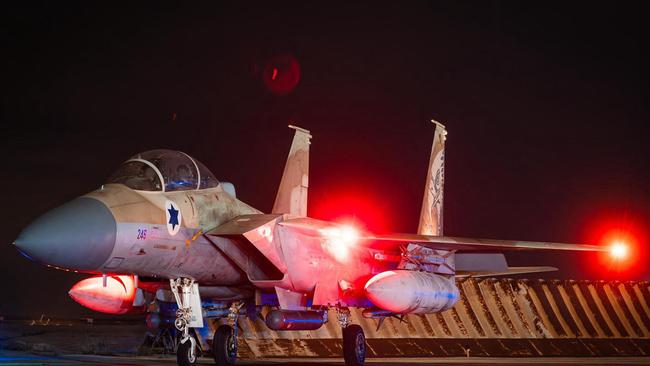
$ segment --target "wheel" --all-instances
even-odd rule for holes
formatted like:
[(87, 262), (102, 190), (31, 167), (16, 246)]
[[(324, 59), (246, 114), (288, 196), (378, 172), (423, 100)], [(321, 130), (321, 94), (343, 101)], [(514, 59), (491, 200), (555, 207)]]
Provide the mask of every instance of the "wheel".
[(237, 339), (234, 335), (233, 328), (228, 325), (220, 325), (215, 332), (213, 340), (212, 349), (215, 359), (215, 363), (219, 366), (231, 366), (235, 364), (237, 356)]
[(359, 325), (352, 324), (343, 329), (343, 354), (346, 366), (363, 366), (365, 362), (366, 347), (365, 336), (363, 330)]
[(192, 342), (189, 338), (185, 343), (179, 343), (176, 354), (177, 356), (177, 362), (178, 366), (196, 366), (198, 357), (198, 352), (197, 347), (192, 348)]

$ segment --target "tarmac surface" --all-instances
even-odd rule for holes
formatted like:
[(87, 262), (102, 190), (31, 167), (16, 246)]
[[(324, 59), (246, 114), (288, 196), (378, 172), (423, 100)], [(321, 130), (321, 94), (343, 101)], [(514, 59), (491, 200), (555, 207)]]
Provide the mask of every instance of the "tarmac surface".
[[(416, 365), (452, 365), (456, 366), (471, 365), (576, 365), (606, 365), (610, 366), (625, 365), (650, 365), (650, 357), (551, 357), (519, 358), (500, 358), (494, 357), (488, 358), (478, 357), (462, 358), (375, 358), (367, 359), (367, 364), (374, 366)], [(31, 365), (76, 366), (147, 366), (162, 365), (167, 366), (176, 365), (175, 357), (171, 356), (145, 357), (125, 357), (80, 355), (44, 356), (10, 352), (8, 353), (0, 353), (0, 365), (6, 366)], [(304, 366), (333, 366), (344, 365), (343, 359), (323, 358), (275, 358), (273, 359), (262, 359), (240, 360), (238, 364), (248, 366), (263, 365), (270, 366), (281, 365)], [(208, 358), (201, 358), (198, 365), (214, 365), (213, 361)]]

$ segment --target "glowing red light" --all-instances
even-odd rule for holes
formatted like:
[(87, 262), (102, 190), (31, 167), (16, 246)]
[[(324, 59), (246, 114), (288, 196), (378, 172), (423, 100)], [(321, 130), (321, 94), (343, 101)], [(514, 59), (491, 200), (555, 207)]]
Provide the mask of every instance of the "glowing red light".
[(605, 216), (593, 221), (589, 224), (583, 242), (603, 245), (607, 250), (593, 256), (586, 256), (589, 260), (586, 267), (591, 273), (586, 276), (593, 278), (622, 280), (635, 279), (646, 276), (647, 250), (645, 246), (648, 237), (644, 225), (628, 214), (623, 217), (609, 217)]
[(389, 210), (385, 199), (381, 198), (380, 193), (367, 188), (363, 189), (362, 188), (350, 187), (350, 188), (338, 190), (329, 190), (326, 195), (321, 197), (311, 198), (310, 216), (328, 221), (343, 222), (361, 230), (380, 233), (394, 230), (386, 220), (385, 212)]
[(296, 87), (300, 80), (300, 65), (294, 56), (288, 54), (284, 54), (270, 58), (265, 64), (262, 69), (262, 77), (265, 87), (272, 93), (278, 95), (284, 95), (289, 93)]
[(612, 257), (616, 260), (623, 260), (627, 258), (628, 257), (629, 249), (627, 245), (623, 242), (619, 241), (615, 241), (611, 246), (610, 249), (610, 253)]
[(350, 226), (344, 226), (340, 228), (340, 233), (341, 241), (342, 239), (346, 244), (351, 245), (357, 244), (356, 243), (359, 237), (359, 233), (358, 232), (354, 227)]
[(327, 228), (320, 230), (321, 234), (327, 238), (331, 240), (336, 240), (341, 242), (349, 246), (355, 244), (359, 237), (359, 233), (357, 229), (353, 227), (348, 225), (343, 225), (345, 226)]
[(99, 312), (111, 314), (123, 314), (143, 311), (145, 307), (132, 307), (136, 294), (135, 282), (132, 276), (122, 276), (108, 276), (106, 279), (106, 286), (104, 286), (104, 280), (102, 276), (91, 277), (83, 280), (77, 283), (70, 289), (69, 294), (71, 298), (83, 306)]
[(616, 228), (611, 228), (602, 235), (598, 242), (609, 247), (609, 251), (600, 256), (600, 266), (607, 268), (608, 272), (612, 274), (616, 274), (617, 279), (620, 279), (621, 275), (629, 272), (636, 264), (636, 257), (638, 253), (638, 239), (629, 231)]
[(343, 225), (345, 226), (325, 228), (320, 230), (321, 234), (326, 238), (323, 243), (324, 249), (338, 261), (342, 263), (347, 261), (350, 254), (350, 250), (356, 243), (359, 237), (359, 233), (357, 229), (348, 225)]

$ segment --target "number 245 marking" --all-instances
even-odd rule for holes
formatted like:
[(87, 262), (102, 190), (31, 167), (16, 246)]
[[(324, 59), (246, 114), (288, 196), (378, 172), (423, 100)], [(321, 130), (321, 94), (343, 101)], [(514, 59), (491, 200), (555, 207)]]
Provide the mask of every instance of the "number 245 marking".
[(145, 240), (146, 238), (147, 233), (147, 229), (138, 229), (137, 240)]

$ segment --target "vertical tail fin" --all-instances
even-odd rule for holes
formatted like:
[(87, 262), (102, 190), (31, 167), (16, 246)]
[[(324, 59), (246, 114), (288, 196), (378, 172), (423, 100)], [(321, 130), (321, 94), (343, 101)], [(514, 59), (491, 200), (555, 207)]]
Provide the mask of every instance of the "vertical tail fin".
[(444, 165), (445, 143), (447, 132), (444, 125), (434, 120), (431, 121), (436, 125), (425, 187), (418, 229), (418, 234), (439, 236), (443, 236), (443, 209), (444, 187)]
[(285, 166), (284, 171), (273, 208), (273, 213), (287, 214), (305, 217), (307, 214), (307, 203), (309, 172), (309, 148), (311, 136), (309, 131), (295, 126), (289, 125), (295, 132), (290, 151)]

